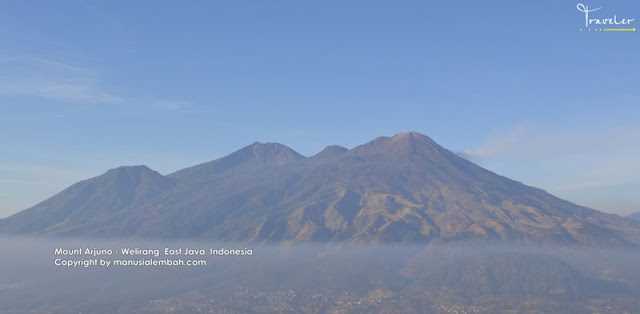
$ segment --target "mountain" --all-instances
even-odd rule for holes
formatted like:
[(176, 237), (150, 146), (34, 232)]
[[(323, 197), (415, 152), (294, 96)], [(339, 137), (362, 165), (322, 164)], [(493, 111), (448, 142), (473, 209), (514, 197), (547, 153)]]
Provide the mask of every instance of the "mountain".
[(341, 155), (347, 152), (348, 150), (349, 149), (336, 145), (332, 145), (325, 148), (320, 152), (312, 157), (312, 158), (317, 159), (322, 159), (333, 158)]
[(554, 244), (576, 246), (610, 247), (640, 244), (640, 223), (573, 204), (555, 197), (546, 192), (497, 175), (443, 148), (428, 137), (415, 132), (408, 132), (389, 137), (381, 137), (349, 150), (333, 145), (307, 159), (284, 145), (255, 143), (219, 159), (163, 176), (143, 166), (118, 168), (92, 179), (78, 183), (46, 201), (0, 221), (0, 232), (26, 234), (140, 238), (192, 238), (230, 240), (248, 242), (340, 242), (363, 243), (400, 242), (434, 243), (451, 242), (512, 242), (539, 245)]
[(0, 230), (11, 233), (32, 234), (51, 234), (82, 235), (91, 231), (88, 225), (97, 225), (111, 222), (112, 217), (134, 214), (136, 208), (174, 185), (174, 180), (163, 176), (145, 166), (124, 166), (108, 171), (100, 176), (77, 183), (45, 201), (27, 210), (22, 211), (10, 217), (0, 220)]
[(629, 214), (631, 215), (626, 216), (626, 218), (634, 220), (640, 222), (640, 212), (636, 212), (638, 213)]
[(250, 171), (266, 167), (285, 164), (297, 160), (304, 159), (304, 157), (288, 147), (277, 143), (268, 143), (264, 144), (256, 142), (229, 155), (219, 159), (189, 168), (181, 170), (170, 176), (177, 179), (184, 178), (190, 180), (197, 178), (209, 177), (226, 172), (239, 169), (242, 171)]

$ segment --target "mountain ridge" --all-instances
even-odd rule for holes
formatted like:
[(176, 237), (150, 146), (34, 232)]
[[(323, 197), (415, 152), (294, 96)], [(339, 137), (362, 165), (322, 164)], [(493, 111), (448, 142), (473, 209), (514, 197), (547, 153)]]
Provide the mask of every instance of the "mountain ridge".
[(284, 145), (277, 143), (265, 143), (256, 142), (221, 158), (183, 169), (166, 176), (178, 179), (182, 177), (197, 173), (208, 175), (216, 174), (230, 170), (236, 167), (249, 164), (252, 167), (280, 165), (293, 161), (305, 158), (292, 149)]
[[(45, 234), (49, 232), (53, 232), (62, 225), (78, 220), (93, 219), (99, 220), (103, 217), (112, 215), (116, 209), (122, 211), (151, 198), (173, 185), (174, 181), (143, 165), (138, 166), (123, 166), (111, 169), (99, 176), (78, 182), (63, 191), (44, 201), (32, 207), (0, 220), (0, 229), (21, 234)], [(70, 236), (76, 232), (69, 232)]]
[[(350, 149), (329, 146), (314, 156), (304, 157), (285, 145), (274, 143), (254, 143), (226, 156), (163, 176), (148, 168), (117, 168), (91, 179), (98, 183), (93, 191), (74, 194), (73, 186), (35, 206), (0, 221), (0, 232), (26, 234), (142, 238), (197, 238), (257, 242), (329, 242), (374, 243), (396, 242), (439, 243), (455, 241), (514, 242), (530, 244), (608, 247), (640, 245), (640, 224), (615, 215), (603, 213), (562, 200), (541, 190), (493, 173), (443, 148), (428, 137), (416, 132), (404, 132), (391, 137), (381, 137)], [(133, 170), (141, 180), (126, 180)], [(114, 177), (120, 177), (124, 184), (115, 184)]]

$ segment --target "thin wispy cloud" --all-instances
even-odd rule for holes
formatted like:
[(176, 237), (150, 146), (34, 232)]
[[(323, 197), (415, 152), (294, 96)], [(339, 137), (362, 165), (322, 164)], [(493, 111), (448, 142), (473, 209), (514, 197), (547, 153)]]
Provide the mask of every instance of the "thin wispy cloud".
[(158, 100), (157, 101), (153, 101), (149, 104), (153, 107), (157, 109), (172, 110), (186, 109), (192, 105), (188, 102), (184, 101), (159, 100)]
[(77, 180), (80, 178), (87, 178), (88, 176), (94, 174), (92, 172), (80, 170), (76, 168), (46, 166), (38, 164), (20, 163), (11, 163), (5, 162), (0, 165), (0, 173), (4, 173), (5, 177), (2, 179), (6, 179), (10, 176), (18, 178), (47, 177), (56, 178), (54, 185), (55, 184), (60, 184), (60, 181), (70, 181)]
[[(465, 150), (461, 155), (508, 177), (524, 180), (528, 184), (544, 188), (561, 197), (565, 195), (572, 200), (585, 205), (590, 205), (592, 200), (590, 194), (599, 189), (614, 189), (626, 187), (640, 181), (640, 146), (640, 128), (636, 127), (582, 130), (578, 131), (542, 128), (531, 125), (521, 125), (502, 135), (492, 137), (479, 147)], [(625, 197), (632, 199), (628, 189), (624, 189)]]
[[(36, 186), (43, 186), (55, 188), (64, 188), (68, 186), (69, 185), (64, 184), (56, 183), (45, 181), (40, 181), (20, 180), (0, 180), (0, 183), (5, 184), (19, 185)], [(3, 195), (1, 194), (0, 194), (1, 197)]]
[(464, 157), (472, 159), (481, 159), (490, 158), (507, 152), (512, 153), (514, 149), (522, 143), (526, 134), (526, 126), (518, 126), (515, 130), (507, 134), (504, 134), (500, 136), (491, 138), (490, 140), (480, 147), (472, 149), (466, 149), (461, 153)]
[(466, 149), (461, 153), (465, 157), (478, 160), (489, 159), (518, 160), (539, 160), (543, 158), (556, 158), (565, 156), (609, 154), (640, 155), (640, 147), (636, 144), (640, 142), (640, 128), (625, 128), (576, 132), (559, 130), (551, 130), (525, 125), (520, 125), (511, 131), (501, 135), (491, 137), (481, 147)]
[(605, 187), (613, 187), (632, 183), (640, 180), (640, 166), (636, 162), (640, 157), (640, 153), (619, 152), (613, 151), (599, 158), (585, 158), (579, 162), (577, 167), (573, 171), (557, 184), (556, 189), (562, 191), (574, 191)]
[(160, 99), (148, 99), (138, 96), (126, 95), (121, 92), (114, 92), (112, 88), (106, 87), (102, 79), (101, 71), (91, 67), (74, 65), (69, 63), (43, 58), (31, 57), (20, 57), (0, 56), (0, 94), (36, 97), (48, 100), (73, 103), (122, 105), (143, 106), (147, 109), (176, 110), (188, 108), (192, 103), (182, 100)]
[(0, 61), (1, 68), (0, 73), (0, 94), (9, 94), (38, 97), (48, 100), (71, 102), (77, 102), (101, 104), (113, 104), (126, 102), (125, 98), (108, 91), (100, 86), (100, 75), (98, 71), (89, 68), (72, 65), (48, 59), (24, 57), (20, 58), (3, 57)]

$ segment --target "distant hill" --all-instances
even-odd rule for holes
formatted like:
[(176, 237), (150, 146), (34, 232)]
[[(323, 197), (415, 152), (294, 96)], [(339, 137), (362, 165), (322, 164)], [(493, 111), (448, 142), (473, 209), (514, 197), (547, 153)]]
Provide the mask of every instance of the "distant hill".
[(116, 169), (112, 169), (100, 176), (83, 181), (75, 184), (47, 200), (29, 209), (25, 210), (5, 219), (0, 220), (0, 230), (5, 232), (25, 234), (51, 234), (82, 235), (93, 232), (92, 228), (98, 225), (112, 223), (114, 217), (135, 214), (135, 209), (154, 198), (174, 185), (175, 180), (161, 175), (145, 166), (124, 166)]
[(441, 147), (428, 137), (413, 131), (389, 137), (381, 137), (349, 150), (333, 145), (314, 156), (306, 157), (283, 145), (255, 143), (219, 159), (163, 176), (145, 166), (125, 167), (109, 170), (105, 174), (76, 184), (35, 206), (0, 221), (0, 232), (16, 234), (121, 238), (190, 238), (231, 240), (247, 242), (337, 242), (364, 243), (401, 242), (428, 243), (457, 242), (511, 242), (538, 245), (558, 245), (604, 247), (640, 245), (640, 223), (573, 204), (543, 191), (495, 174)]
[(627, 218), (640, 222), (640, 212), (638, 212), (627, 216), (625, 217)]

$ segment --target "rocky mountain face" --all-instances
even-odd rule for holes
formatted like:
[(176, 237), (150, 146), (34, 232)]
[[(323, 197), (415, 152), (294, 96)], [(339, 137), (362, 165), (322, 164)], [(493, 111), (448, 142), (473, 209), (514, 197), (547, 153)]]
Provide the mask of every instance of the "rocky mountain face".
[(573, 204), (555, 197), (543, 191), (495, 174), (446, 150), (424, 135), (409, 131), (392, 137), (381, 137), (350, 150), (337, 146), (330, 146), (314, 156), (305, 158), (284, 145), (255, 143), (219, 159), (163, 176), (144, 166), (117, 168), (95, 178), (80, 182), (39, 204), (0, 221), (0, 232), (23, 234), (139, 238), (192, 238), (230, 240), (249, 242), (340, 242), (363, 243), (402, 242), (433, 243), (468, 241), (604, 247), (640, 245), (640, 223)]

